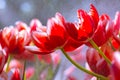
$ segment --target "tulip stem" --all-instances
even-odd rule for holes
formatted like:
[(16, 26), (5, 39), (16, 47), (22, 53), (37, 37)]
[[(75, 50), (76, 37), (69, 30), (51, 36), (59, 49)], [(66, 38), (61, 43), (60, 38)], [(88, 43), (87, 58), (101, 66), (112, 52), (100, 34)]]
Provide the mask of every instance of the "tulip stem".
[(9, 71), (9, 67), (12, 56), (10, 56), (12, 55), (8, 56), (7, 64), (6, 71), (7, 73)]
[(98, 74), (90, 71), (86, 69), (74, 61), (64, 50), (65, 49), (61, 49), (61, 50), (67, 59), (75, 66), (80, 70), (81, 70), (91, 75), (101, 79), (104, 80), (108, 80), (108, 78)]
[(22, 80), (26, 80), (26, 76), (25, 72), (26, 66), (26, 61), (25, 59), (24, 64), (23, 75), (22, 79), (23, 78)]
[(106, 61), (108, 64), (111, 64), (111, 62), (106, 56), (100, 48), (99, 50), (99, 48), (95, 42), (91, 39), (89, 41), (91, 44), (98, 52)]

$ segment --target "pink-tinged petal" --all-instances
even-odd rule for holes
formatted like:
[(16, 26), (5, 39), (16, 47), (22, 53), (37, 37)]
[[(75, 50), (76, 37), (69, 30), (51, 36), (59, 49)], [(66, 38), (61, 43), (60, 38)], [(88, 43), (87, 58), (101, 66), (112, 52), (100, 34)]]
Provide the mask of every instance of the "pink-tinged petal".
[(107, 77), (110, 73), (110, 67), (109, 66), (104, 59), (102, 59), (98, 61), (96, 65), (97, 70), (95, 71), (98, 73)]
[(2, 46), (4, 44), (5, 47), (9, 48), (9, 51), (11, 51), (16, 47), (17, 43), (17, 38), (18, 30), (12, 27), (5, 27), (2, 31), (2, 37), (3, 41)]
[(114, 79), (112, 80), (120, 80), (120, 52), (114, 52), (113, 55), (114, 59), (113, 57), (112, 66), (112, 75)]
[(31, 32), (32, 31), (34, 31), (38, 30), (38, 27), (39, 29), (42, 25), (42, 23), (37, 19), (33, 19), (30, 23)]
[(90, 6), (89, 16), (90, 15), (94, 22), (95, 26), (94, 29), (95, 27), (94, 31), (97, 27), (97, 26), (99, 19), (99, 15), (96, 9), (92, 3)]
[[(64, 25), (59, 23), (59, 21), (57, 19), (53, 18), (52, 18), (48, 20), (47, 25), (47, 34), (50, 36), (57, 36), (63, 39), (65, 38), (66, 32), (64, 28)], [(59, 39), (59, 38), (58, 37), (58, 39)]]
[(40, 48), (45, 48), (45, 45), (47, 44), (44, 44), (48, 42), (48, 38), (46, 33), (45, 32), (41, 32), (35, 31), (33, 32), (32, 33), (32, 38), (35, 45)]
[(31, 39), (30, 34), (25, 30), (23, 30), (19, 32), (18, 35), (18, 39), (17, 37), (18, 44), (17, 45), (19, 49), (20, 52), (24, 51), (24, 46), (29, 45), (31, 41)]
[(86, 53), (86, 58), (91, 70), (96, 71), (97, 70), (96, 65), (98, 60), (99, 62), (100, 58), (100, 57), (96, 50), (92, 49), (94, 48), (89, 48)]
[(108, 20), (108, 24), (107, 22), (105, 29), (107, 41), (112, 35), (113, 33), (113, 22), (109, 21)]
[(65, 42), (67, 38), (67, 35), (65, 30), (63, 24), (60, 24), (58, 20), (54, 18), (50, 19), (49, 18), (47, 25), (48, 26), (47, 31), (48, 36), (50, 40), (50, 42), (52, 46), (50, 47), (56, 48), (61, 46), (64, 45)]
[(58, 12), (55, 14), (55, 17), (59, 23), (59, 24), (64, 25), (65, 23), (66, 22), (64, 17)]
[(114, 25), (114, 33), (117, 34), (118, 34), (118, 33), (120, 29), (120, 24), (119, 26), (120, 22), (120, 12), (116, 12), (115, 17), (113, 21)]
[(27, 24), (21, 21), (18, 21), (15, 23), (16, 25), (15, 29), (16, 27), (18, 30), (19, 31), (23, 30), (27, 30), (28, 28)]
[(106, 20), (110, 20), (110, 17), (106, 14), (102, 14), (99, 18), (99, 20), (103, 21)]
[(78, 10), (77, 14), (78, 14), (79, 23), (78, 28), (78, 39), (83, 41), (87, 39), (89, 38), (87, 37), (91, 37), (93, 32), (93, 26), (94, 28), (93, 22), (89, 15), (83, 10)]
[(91, 48), (90, 50), (90, 47), (87, 51), (86, 55), (87, 61), (91, 70), (96, 73), (100, 74), (107, 77), (108, 76), (110, 75), (110, 67), (107, 63), (99, 54), (95, 49)]
[(55, 17), (52, 18), (48, 20), (47, 25), (47, 33), (50, 38), (53, 37), (57, 37), (58, 39), (57, 43), (58, 42), (60, 37), (61, 43), (62, 45), (65, 41), (67, 37), (67, 34), (65, 28), (65, 20), (63, 16), (59, 13), (56, 13)]
[(50, 53), (54, 51), (51, 51), (43, 50), (35, 46), (25, 46), (25, 49), (31, 52), (32, 53), (36, 54), (40, 54), (45, 55)]

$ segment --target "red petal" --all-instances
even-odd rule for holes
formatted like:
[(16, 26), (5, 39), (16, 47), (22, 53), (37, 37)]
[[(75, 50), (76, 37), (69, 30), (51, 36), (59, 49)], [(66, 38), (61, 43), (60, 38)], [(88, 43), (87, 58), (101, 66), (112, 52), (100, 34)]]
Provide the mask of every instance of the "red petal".
[(18, 69), (15, 69), (12, 76), (11, 80), (21, 80), (20, 77), (20, 73)]
[(93, 26), (94, 28), (93, 22), (88, 14), (83, 10), (78, 10), (78, 18), (80, 22), (79, 21), (78, 30), (78, 39), (80, 40), (84, 40), (88, 38), (89, 36), (90, 38), (93, 32), (93, 28), (94, 30)]
[(59, 23), (61, 22), (57, 20), (58, 19), (52, 18), (48, 20), (47, 25), (47, 34), (50, 36), (57, 36), (64, 39), (66, 34), (66, 32), (64, 28), (64, 25)]
[(114, 22), (114, 33), (118, 34), (120, 27), (119, 23), (120, 25), (120, 12), (116, 12)]
[(43, 50), (35, 46), (25, 46), (25, 50), (26, 49), (32, 53), (35, 54), (42, 54), (43, 55), (48, 54), (54, 51), (51, 51)]
[[(50, 40), (50, 46), (51, 44), (53, 48), (59, 47), (60, 46), (64, 44), (67, 38), (67, 34), (63, 23), (65, 22), (60, 21), (61, 19), (52, 18), (48, 20), (47, 25), (47, 33)], [(57, 18), (59, 18), (58, 16)]]
[(112, 62), (112, 75), (114, 78), (114, 80), (120, 80), (120, 52), (116, 52), (112, 54), (115, 54), (113, 56), (114, 58)]
[(48, 38), (46, 33), (45, 32), (41, 32), (35, 31), (31, 33), (33, 34), (32, 35), (33, 41), (37, 47), (41, 48), (45, 48), (45, 45), (47, 44), (44, 44), (48, 42)]
[(97, 27), (97, 26), (99, 19), (99, 15), (96, 9), (92, 3), (90, 6), (90, 9), (89, 14), (94, 22), (95, 26), (95, 27), (94, 31)]
[(33, 19), (30, 23), (31, 32), (32, 31), (38, 30), (36, 29), (42, 26), (42, 24), (38, 19)]
[(76, 25), (73, 23), (68, 22), (67, 24), (66, 22), (66, 27), (65, 25), (66, 30), (70, 36), (76, 40), (78, 37), (78, 33)]
[(17, 23), (16, 21), (16, 25), (15, 29), (16, 27), (19, 31), (23, 30), (27, 30), (28, 27), (26, 23), (19, 21)]

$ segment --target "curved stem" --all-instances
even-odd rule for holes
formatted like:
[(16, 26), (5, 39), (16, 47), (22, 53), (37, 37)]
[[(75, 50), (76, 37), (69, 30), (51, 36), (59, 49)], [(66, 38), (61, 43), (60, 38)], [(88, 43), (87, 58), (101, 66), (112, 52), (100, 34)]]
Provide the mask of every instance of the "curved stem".
[(24, 67), (22, 80), (26, 80), (25, 67), (26, 69), (26, 59), (24, 62)]
[(10, 54), (8, 57), (7, 63), (6, 72), (10, 71), (9, 70), (9, 67), (12, 56)]
[(111, 64), (111, 62), (105, 55), (101, 49), (99, 49), (99, 48), (95, 42), (91, 39), (89, 41), (93, 47), (97, 50), (100, 55), (105, 59), (108, 64)]
[(73, 60), (72, 59), (64, 50), (65, 49), (61, 49), (61, 50), (67, 59), (75, 66), (79, 69), (89, 74), (98, 78), (101, 78), (103, 80), (107, 80), (109, 79), (103, 76), (90, 71), (81, 66)]

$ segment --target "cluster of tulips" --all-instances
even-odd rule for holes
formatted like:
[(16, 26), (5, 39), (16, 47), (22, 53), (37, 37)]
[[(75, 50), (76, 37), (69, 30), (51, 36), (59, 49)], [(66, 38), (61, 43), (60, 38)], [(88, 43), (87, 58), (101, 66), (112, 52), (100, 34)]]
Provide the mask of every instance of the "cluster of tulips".
[[(86, 76), (85, 80), (120, 80), (120, 75), (119, 77), (120, 71), (120, 40), (120, 12), (116, 12), (115, 17), (113, 20), (106, 14), (103, 14), (99, 15), (98, 12), (95, 7), (91, 3), (89, 12), (84, 11), (86, 10), (80, 9), (77, 12), (78, 21), (74, 22), (70, 22), (66, 21), (64, 17), (59, 13), (55, 13), (55, 17), (48, 19), (46, 26), (42, 25), (40, 21), (38, 19), (34, 19), (31, 21), (29, 26), (25, 23), (20, 21), (16, 22), (15, 26), (4, 27), (4, 28), (0, 30), (0, 77), (1, 79), (10, 80), (29, 80), (30, 75), (33, 75), (33, 71), (29, 70), (27, 72), (25, 67), (26, 61), (34, 61), (35, 57), (35, 56), (39, 57), (39, 61), (44, 60), (49, 64), (54, 64), (55, 70), (58, 63), (59, 65), (60, 56), (56, 51), (56, 50), (60, 50), (70, 62), (79, 69), (88, 74), (90, 76)], [(84, 52), (86, 60), (87, 67), (83, 67), (72, 58), (69, 54), (71, 52), (84, 45), (88, 48)], [(70, 77), (66, 80), (77, 80), (74, 78)], [(22, 61), (22, 64), (18, 63), (19, 60)], [(45, 76), (43, 79), (41, 78), (40, 80), (45, 80)], [(21, 71), (21, 66), (23, 67), (22, 70), (22, 74)], [(17, 61), (12, 59), (17, 59)]]

